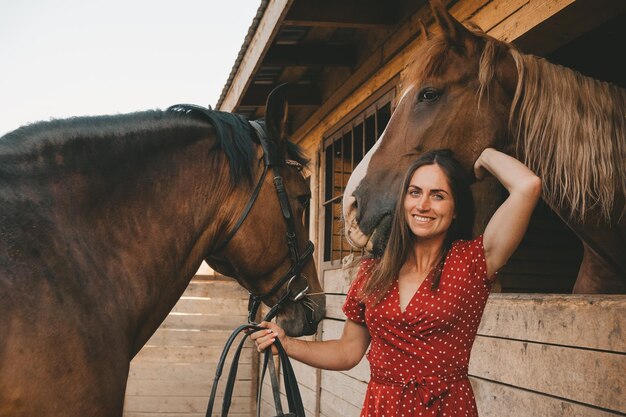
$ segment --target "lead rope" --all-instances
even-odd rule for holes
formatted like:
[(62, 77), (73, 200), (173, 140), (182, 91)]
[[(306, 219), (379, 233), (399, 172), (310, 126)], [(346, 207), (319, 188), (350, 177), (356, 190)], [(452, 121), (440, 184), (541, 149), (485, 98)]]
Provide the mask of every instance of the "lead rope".
[[(303, 404), (294, 372), (289, 359), (280, 341), (276, 338), (274, 345), (277, 349), (280, 362), (283, 368), (283, 377), (290, 413), (284, 414), (280, 400), (280, 394), (278, 378), (275, 374), (275, 369), (271, 349), (266, 349), (264, 363), (257, 398), (257, 416), (259, 416), (261, 392), (266, 369), (271, 360), (270, 379), (271, 379), (277, 417), (305, 417)], [(240, 325), (233, 331), (226, 343), (219, 360), (207, 408), (206, 417), (211, 417), (214, 405), (218, 385), (228, 353), (237, 336), (244, 331), (249, 331), (239, 343), (231, 364), (222, 407), (222, 417), (227, 417), (231, 403), (232, 394), (237, 373), (239, 358), (245, 341), (251, 332), (267, 329), (252, 324)], [(271, 376), (274, 371), (274, 377)]]

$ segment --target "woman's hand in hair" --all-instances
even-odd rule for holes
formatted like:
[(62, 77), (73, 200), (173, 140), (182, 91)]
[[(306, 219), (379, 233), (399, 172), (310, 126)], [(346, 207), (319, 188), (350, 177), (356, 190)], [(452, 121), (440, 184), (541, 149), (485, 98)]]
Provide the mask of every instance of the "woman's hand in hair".
[(483, 150), (481, 154), (475, 162), (473, 167), (474, 171), (474, 175), (477, 181), (480, 181), (492, 174), (485, 168), (485, 154), (496, 150), (492, 148), (487, 148)]

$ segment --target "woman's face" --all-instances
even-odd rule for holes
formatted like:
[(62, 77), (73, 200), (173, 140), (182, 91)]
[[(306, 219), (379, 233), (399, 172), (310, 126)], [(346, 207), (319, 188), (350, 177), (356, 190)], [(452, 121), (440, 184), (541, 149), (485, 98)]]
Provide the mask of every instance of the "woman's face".
[(455, 216), (455, 204), (447, 177), (441, 168), (436, 164), (421, 166), (414, 173), (407, 188), (404, 203), (405, 217), (411, 231), (418, 239), (426, 239), (444, 237), (450, 226)]

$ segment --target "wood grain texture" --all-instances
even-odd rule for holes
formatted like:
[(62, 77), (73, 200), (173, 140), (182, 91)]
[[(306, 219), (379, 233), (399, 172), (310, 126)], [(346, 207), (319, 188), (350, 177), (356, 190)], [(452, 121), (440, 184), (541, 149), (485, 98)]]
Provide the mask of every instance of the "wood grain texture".
[(599, 409), (533, 392), (519, 389), (490, 381), (474, 378), (470, 379), (477, 403), (478, 410), (480, 417), (533, 417), (538, 416), (561, 417), (615, 417), (624, 415)]
[[(234, 328), (246, 321), (247, 305), (247, 292), (234, 281), (220, 278), (214, 280), (204, 275), (201, 280), (192, 281), (175, 307), (159, 328), (131, 363), (126, 392), (124, 417), (185, 417), (204, 416), (218, 361), (225, 343)], [(247, 341), (241, 356), (230, 416), (250, 416), (255, 409), (255, 394), (257, 371), (256, 352), (252, 342)], [(226, 382), (222, 378), (213, 415), (220, 415), (222, 397)], [(233, 353), (227, 357), (227, 368)]]

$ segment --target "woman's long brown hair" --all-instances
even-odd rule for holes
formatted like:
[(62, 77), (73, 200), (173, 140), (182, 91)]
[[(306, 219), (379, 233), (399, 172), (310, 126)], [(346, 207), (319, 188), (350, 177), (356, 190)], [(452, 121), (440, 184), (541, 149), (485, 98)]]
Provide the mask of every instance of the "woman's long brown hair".
[(415, 238), (405, 219), (404, 212), (404, 202), (410, 181), (415, 171), (422, 166), (436, 164), (441, 168), (447, 178), (455, 205), (455, 218), (447, 231), (443, 246), (441, 259), (435, 268), (432, 284), (433, 291), (438, 287), (446, 256), (453, 242), (459, 239), (471, 239), (474, 220), (474, 204), (470, 186), (469, 175), (454, 157), (452, 151), (446, 149), (431, 151), (423, 154), (411, 164), (405, 175), (396, 205), (388, 242), (380, 261), (373, 270), (371, 275), (362, 288), (361, 298), (375, 304), (380, 301), (399, 273), (415, 244)]

